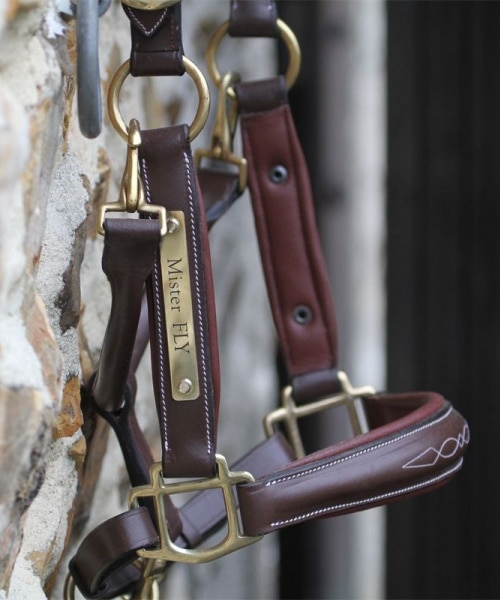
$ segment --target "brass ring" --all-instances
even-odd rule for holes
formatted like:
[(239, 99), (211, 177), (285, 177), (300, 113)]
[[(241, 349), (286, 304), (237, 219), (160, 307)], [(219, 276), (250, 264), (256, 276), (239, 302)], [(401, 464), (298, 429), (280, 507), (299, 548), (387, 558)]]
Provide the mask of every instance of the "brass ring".
[[(184, 56), (183, 63), (187, 73), (193, 80), (199, 93), (199, 103), (197, 111), (193, 120), (189, 128), (189, 141), (191, 142), (198, 135), (205, 125), (209, 113), (210, 101), (210, 97), (207, 83), (202, 73), (194, 63)], [(107, 99), (108, 114), (112, 124), (124, 140), (128, 142), (128, 128), (119, 110), (119, 95), (123, 84), (130, 72), (130, 60), (126, 60), (119, 68), (116, 72), (110, 84)]]
[[(289, 62), (285, 77), (287, 88), (290, 89), (296, 81), (300, 70), (301, 58), (301, 51), (296, 37), (292, 30), (288, 27), (284, 21), (278, 19), (277, 24), (280, 34), (289, 52)], [(211, 78), (216, 86), (219, 87), (222, 77), (215, 60), (215, 54), (219, 46), (222, 39), (228, 31), (229, 25), (229, 20), (225, 20), (214, 33), (207, 48), (206, 57), (207, 68)], [(230, 87), (227, 92), (231, 97), (235, 96), (234, 90)]]

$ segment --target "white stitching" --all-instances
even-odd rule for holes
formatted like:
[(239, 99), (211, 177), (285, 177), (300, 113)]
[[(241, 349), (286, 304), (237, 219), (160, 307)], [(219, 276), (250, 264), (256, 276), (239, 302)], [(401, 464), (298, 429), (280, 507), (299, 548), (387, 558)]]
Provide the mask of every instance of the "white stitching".
[(130, 9), (131, 8), (127, 7), (127, 13), (130, 19), (132, 19), (139, 29), (147, 36), (152, 35), (161, 25), (163, 21), (165, 15), (168, 9), (164, 9), (157, 21), (152, 27), (149, 31), (140, 20), (136, 16)]
[(400, 489), (396, 491), (365, 498), (361, 500), (333, 505), (329, 507), (313, 511), (288, 519), (273, 522), (269, 525), (272, 527), (278, 527), (314, 517), (336, 510), (347, 509), (369, 503), (376, 502), (408, 493), (437, 482), (447, 477), (462, 467), (463, 458), (461, 458), (457, 464), (452, 468), (429, 480)]
[[(459, 433), (457, 437), (449, 437), (441, 443), (440, 448), (436, 449), (432, 445), (407, 462), (402, 467), (403, 469), (418, 468), (422, 468), (432, 466), (437, 462), (439, 458), (451, 458), (462, 447), (469, 442), (470, 436), (468, 425), (466, 423), (461, 433)], [(455, 446), (452, 452), (446, 453), (443, 451), (450, 442), (455, 442)], [(426, 461), (422, 462), (423, 457), (428, 454), (430, 455), (430, 459)]]
[(383, 447), (387, 446), (437, 424), (448, 417), (452, 410), (451, 406), (445, 414), (436, 420), (421, 426), (418, 428), (400, 435), (391, 439), (361, 450), (352, 454), (306, 470), (298, 473), (273, 480), (266, 483), (266, 487), (270, 485), (274, 485), (281, 482), (296, 479), (347, 461), (362, 455), (376, 450)]
[(200, 291), (198, 249), (194, 225), (195, 221), (194, 217), (193, 194), (192, 186), (190, 176), (189, 160), (185, 151), (184, 154), (184, 159), (186, 170), (186, 179), (188, 192), (188, 196), (190, 217), (192, 225), (191, 230), (193, 253), (195, 290), (197, 303), (197, 312), (198, 324), (200, 335), (200, 342), (201, 366), (203, 383), (205, 420), (206, 430), (207, 453), (211, 454), (212, 450), (208, 401), (208, 393), (205, 350), (205, 336), (203, 326), (202, 312), (201, 309), (202, 303)]
[[(158, 340), (158, 349), (159, 383), (160, 401), (162, 408), (162, 420), (164, 435), (163, 445), (166, 452), (169, 451), (167, 423), (166, 384), (165, 386), (165, 366), (166, 362), (162, 327), (159, 319), (155, 319), (156, 328)], [(158, 264), (155, 260), (152, 272), (153, 277), (152, 280), (153, 286), (154, 300), (156, 304), (156, 312), (161, 305), (161, 300), (159, 290), (160, 286), (159, 277)], [(150, 187), (148, 176), (146, 160), (142, 159), (142, 173), (145, 186), (146, 202), (151, 204)]]

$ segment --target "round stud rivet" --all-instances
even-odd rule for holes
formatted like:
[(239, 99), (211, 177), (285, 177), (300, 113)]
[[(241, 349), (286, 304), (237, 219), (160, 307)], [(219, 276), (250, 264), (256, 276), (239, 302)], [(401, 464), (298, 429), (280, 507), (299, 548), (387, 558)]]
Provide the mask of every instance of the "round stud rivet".
[(192, 391), (193, 387), (192, 381), (188, 378), (184, 378), (179, 382), (178, 387), (178, 391), (183, 394), (187, 394)]

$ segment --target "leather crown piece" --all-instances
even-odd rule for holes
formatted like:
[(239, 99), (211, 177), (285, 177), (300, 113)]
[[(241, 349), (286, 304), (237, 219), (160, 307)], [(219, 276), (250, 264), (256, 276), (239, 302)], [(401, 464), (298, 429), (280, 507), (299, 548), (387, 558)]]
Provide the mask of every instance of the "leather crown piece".
[[(268, 438), (229, 468), (215, 451), (220, 392), (218, 350), (208, 231), (242, 193), (235, 177), (207, 167), (194, 169), (187, 125), (143, 132), (139, 160), (146, 201), (168, 211), (170, 229), (162, 241), (157, 219), (112, 219), (106, 224), (103, 268), (111, 284), (112, 306), (97, 372), (84, 388), (84, 401), (90, 410), (107, 420), (118, 437), (132, 486), (130, 509), (102, 523), (83, 540), (69, 566), (73, 580), (86, 598), (110, 598), (137, 590), (144, 582), (146, 570), (158, 561), (164, 569), (174, 561), (197, 562), (212, 560), (282, 528), (312, 519), (336, 516), (378, 506), (435, 489), (449, 481), (460, 470), (469, 439), (468, 423), (441, 395), (434, 392), (377, 393), (372, 388), (352, 388), (338, 368), (337, 327), (328, 274), (315, 221), (314, 203), (306, 164), (296, 132), (284, 78), (234, 84), (244, 157), (248, 164), (248, 182), (262, 264), (286, 382), (282, 406), (265, 419)], [(182, 74), (181, 33), (179, 4), (146, 15), (138, 9), (124, 9), (131, 20), (133, 74)], [(355, 436), (306, 455), (298, 429), (298, 418), (338, 404), (348, 408)], [(135, 369), (150, 340), (154, 391), (162, 441), (162, 462), (154, 466), (151, 450), (135, 416)], [(268, 0), (231, 0), (230, 35), (279, 36), (275, 3)], [(172, 500), (183, 484), (167, 484), (166, 479), (193, 478), (195, 495), (180, 508)], [(213, 533), (227, 525), (227, 543), (204, 548)], [(175, 320), (180, 302), (186, 303), (182, 323)], [(171, 357), (191, 355), (180, 364)], [(177, 376), (187, 367), (191, 378)], [(288, 434), (287, 440), (280, 431), (281, 423)], [(180, 279), (190, 282), (181, 288)], [(163, 27), (170, 37), (164, 40)]]

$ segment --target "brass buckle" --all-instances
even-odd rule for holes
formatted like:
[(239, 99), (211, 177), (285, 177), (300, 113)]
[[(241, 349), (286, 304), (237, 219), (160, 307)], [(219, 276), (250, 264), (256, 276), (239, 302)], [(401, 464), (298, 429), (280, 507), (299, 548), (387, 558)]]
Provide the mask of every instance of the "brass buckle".
[(239, 175), (238, 186), (240, 194), (246, 188), (248, 168), (246, 159), (238, 156), (233, 153), (233, 142), (236, 129), (237, 117), (237, 111), (234, 98), (230, 98), (229, 92), (234, 84), (240, 81), (240, 75), (234, 71), (230, 71), (221, 78), (218, 88), (218, 102), (216, 116), (211, 139), (211, 147), (208, 149), (198, 149), (195, 153), (195, 164), (198, 169), (203, 158), (225, 162), (237, 166)]
[[(137, 551), (138, 556), (145, 558), (196, 564), (214, 560), (258, 541), (262, 536), (249, 537), (241, 534), (236, 501), (232, 486), (239, 483), (247, 483), (255, 481), (253, 477), (249, 472), (231, 472), (224, 457), (216, 454), (217, 475), (213, 478), (167, 483), (163, 480), (161, 463), (154, 463), (150, 469), (150, 484), (132, 488), (129, 493), (129, 504), (131, 508), (137, 506), (140, 498), (153, 497), (157, 518), (160, 541), (160, 547), (153, 549), (142, 549)], [(163, 499), (163, 495), (170, 495), (180, 493), (194, 492), (216, 488), (221, 488), (223, 495), (227, 517), (227, 533), (223, 540), (209, 548), (189, 549), (178, 546), (172, 540), (169, 535)]]
[(156, 215), (160, 222), (160, 231), (162, 236), (168, 232), (169, 228), (169, 217), (165, 208), (161, 206), (147, 203), (144, 196), (144, 192), (139, 168), (138, 151), (141, 142), (140, 125), (136, 119), (132, 119), (127, 130), (127, 155), (126, 164), (120, 188), (119, 197), (118, 202), (102, 203), (99, 207), (97, 217), (97, 232), (103, 236), (105, 232), (105, 216), (107, 211), (116, 212), (127, 212), (131, 213), (138, 212)]
[(345, 405), (347, 408), (354, 435), (361, 435), (364, 431), (364, 415), (360, 414), (362, 409), (355, 404), (355, 400), (375, 394), (376, 390), (371, 386), (353, 388), (345, 372), (339, 371), (338, 376), (341, 386), (341, 392), (330, 397), (299, 406), (294, 403), (292, 386), (285, 387), (282, 392), (282, 406), (278, 409), (269, 413), (264, 420), (264, 428), (268, 437), (274, 434), (275, 426), (278, 422), (283, 422), (290, 442), (298, 459), (306, 456), (298, 424), (298, 419), (324, 410), (328, 408)]

